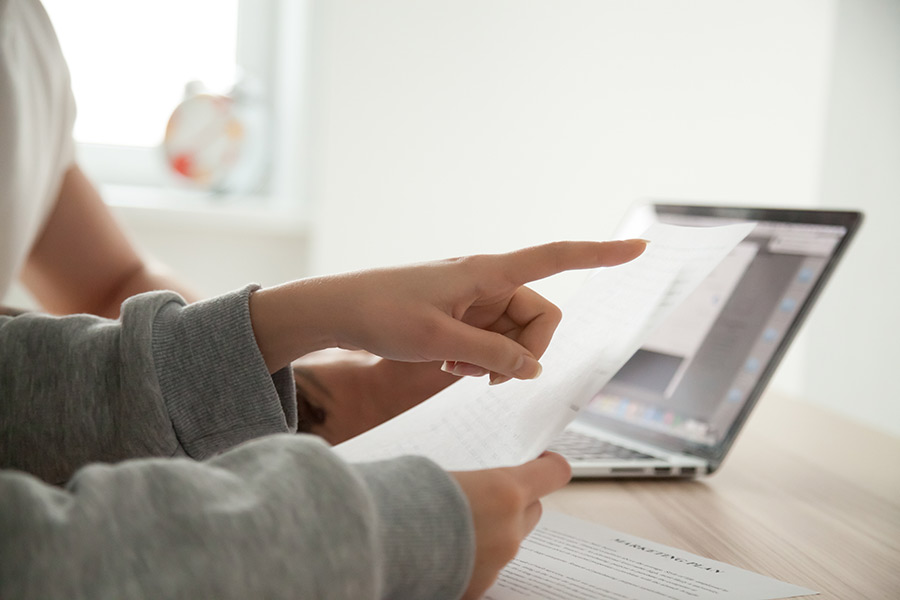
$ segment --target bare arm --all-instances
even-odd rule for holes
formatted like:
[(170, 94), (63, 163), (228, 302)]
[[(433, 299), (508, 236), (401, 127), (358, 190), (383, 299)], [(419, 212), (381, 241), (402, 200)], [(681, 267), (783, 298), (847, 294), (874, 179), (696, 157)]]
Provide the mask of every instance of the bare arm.
[(176, 291), (190, 302), (200, 298), (197, 294), (165, 273), (160, 267), (151, 264), (138, 253), (102, 199), (97, 189), (76, 164), (65, 175), (55, 207), (31, 251), (21, 279), (47, 311), (58, 314), (87, 313), (113, 318), (118, 316), (121, 303), (129, 297), (142, 292), (163, 289)]
[(411, 408), (457, 380), (457, 376), (441, 371), (441, 362), (425, 362), (411, 363), (381, 359), (367, 353), (331, 350), (309, 355), (295, 362), (293, 366), (298, 408), (298, 431), (317, 434), (335, 445), (376, 426)]

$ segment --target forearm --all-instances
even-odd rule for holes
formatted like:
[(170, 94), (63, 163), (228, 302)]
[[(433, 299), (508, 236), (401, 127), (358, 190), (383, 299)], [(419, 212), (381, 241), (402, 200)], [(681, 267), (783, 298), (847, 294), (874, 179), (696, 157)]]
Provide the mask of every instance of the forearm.
[[(136, 295), (151, 291), (160, 291), (165, 290), (177, 293), (189, 303), (195, 302), (203, 298), (201, 294), (174, 276), (162, 266), (152, 261), (142, 262), (132, 271), (123, 275), (121, 279), (114, 284), (110, 292), (103, 297), (97, 297), (90, 306), (82, 306), (79, 311), (114, 319), (119, 317), (122, 304), (128, 299)], [(72, 310), (65, 310), (62, 314), (68, 314), (76, 311)], [(66, 306), (61, 300), (58, 306)]]
[(46, 311), (55, 314), (87, 313), (112, 318), (118, 317), (121, 304), (131, 296), (148, 291), (169, 290), (176, 292), (190, 302), (200, 299), (197, 293), (165, 272), (161, 266), (139, 253), (121, 227), (95, 187), (77, 165), (73, 165), (64, 175), (57, 201), (40, 234), (34, 243), (21, 275), (22, 281)]
[(22, 473), (0, 472), (0, 597), (64, 597), (71, 598), (138, 597), (376, 599), (381, 598), (458, 598), (470, 576), (474, 545), (471, 520), (466, 500), (452, 479), (428, 460), (413, 458), (354, 466), (342, 462), (321, 443), (308, 436), (271, 436), (241, 446), (204, 463), (178, 459), (129, 461), (115, 466), (91, 466), (79, 472), (65, 491), (47, 486)]
[(116, 273), (112, 276), (103, 280), (102, 285), (74, 294), (67, 288), (57, 287), (54, 280), (49, 277), (43, 277), (33, 268), (25, 272), (24, 278), (26, 285), (46, 312), (59, 315), (78, 314), (83, 313), (114, 319), (119, 317), (122, 305), (128, 299), (139, 294), (152, 291), (171, 291), (180, 295), (188, 302), (194, 302), (201, 299), (201, 295), (195, 290), (152, 261), (146, 262), (136, 260), (129, 268)]
[(383, 359), (374, 366), (384, 394), (388, 394), (392, 389), (396, 391), (397, 381), (403, 381), (403, 393), (414, 398), (428, 398), (460, 379), (459, 377), (445, 372), (440, 369), (442, 363), (436, 362), (406, 363)]
[(407, 363), (377, 358), (366, 353), (352, 352), (326, 352), (306, 357), (294, 363), (294, 368), (298, 406), (298, 430), (317, 434), (335, 445), (376, 426), (415, 406), (458, 379), (440, 369), (441, 364), (434, 362)]

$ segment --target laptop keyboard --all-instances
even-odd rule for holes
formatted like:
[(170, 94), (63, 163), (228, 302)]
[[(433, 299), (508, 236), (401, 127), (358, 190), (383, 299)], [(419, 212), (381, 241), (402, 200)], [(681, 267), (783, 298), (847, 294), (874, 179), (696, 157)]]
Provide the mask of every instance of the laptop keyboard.
[(559, 453), (572, 460), (621, 459), (654, 459), (655, 457), (621, 446), (570, 430), (564, 430), (552, 443), (549, 450)]

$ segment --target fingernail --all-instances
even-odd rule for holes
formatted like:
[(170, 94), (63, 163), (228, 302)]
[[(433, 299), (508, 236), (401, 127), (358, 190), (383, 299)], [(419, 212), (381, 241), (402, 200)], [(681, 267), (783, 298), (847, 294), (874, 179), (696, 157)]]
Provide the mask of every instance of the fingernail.
[(631, 239), (625, 240), (623, 241), (630, 242), (641, 242), (645, 244), (645, 245), (650, 243), (652, 241), (647, 239), (641, 238), (633, 238)]
[(488, 373), (486, 370), (474, 364), (455, 361), (446, 361), (441, 365), (441, 370), (450, 374), (461, 377), (465, 376), (478, 377), (482, 376)]
[(486, 370), (474, 364), (458, 362), (454, 366), (451, 372), (455, 375), (462, 376), (479, 377), (488, 374)]
[(490, 380), (489, 385), (493, 386), (494, 385), (498, 385), (507, 382), (512, 378), (502, 375), (496, 374), (491, 376)]

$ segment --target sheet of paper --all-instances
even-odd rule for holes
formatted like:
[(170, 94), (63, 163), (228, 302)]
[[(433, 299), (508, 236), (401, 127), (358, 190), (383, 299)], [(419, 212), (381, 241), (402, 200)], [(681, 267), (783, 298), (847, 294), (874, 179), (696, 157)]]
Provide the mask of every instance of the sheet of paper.
[(547, 510), (534, 531), (523, 543), (517, 556), (502, 572), (483, 600), (769, 600), (817, 594), (817, 592), (629, 535), (599, 525)]
[(690, 228), (656, 224), (642, 236), (652, 241), (640, 258), (621, 266), (595, 270), (569, 304), (563, 307), (563, 318), (542, 360), (543, 374), (534, 381), (514, 381), (491, 387), (485, 378), (467, 378), (457, 382), (420, 405), (375, 428), (336, 447), (336, 451), (348, 461), (376, 460), (407, 454), (424, 455), (448, 470), (471, 470), (519, 464), (537, 456), (611, 378), (654, 329), (753, 228), (753, 223), (711, 228)]

